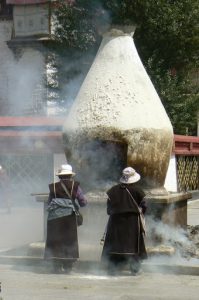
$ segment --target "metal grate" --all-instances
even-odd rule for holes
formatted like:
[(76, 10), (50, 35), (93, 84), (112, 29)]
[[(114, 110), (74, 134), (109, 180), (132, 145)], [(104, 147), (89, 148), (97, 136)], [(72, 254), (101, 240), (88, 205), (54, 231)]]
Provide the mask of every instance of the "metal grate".
[(34, 201), (30, 194), (33, 193), (41, 193), (48, 192), (48, 185), (53, 179), (53, 156), (54, 155), (49, 154), (38, 155), (19, 155), (21, 156), (13, 155), (0, 155), (0, 164), (6, 169), (8, 176), (9, 191), (12, 196), (12, 203), (20, 204), (23, 203), (23, 204), (31, 199), (31, 201)]
[(178, 183), (178, 187), (179, 191), (198, 190), (199, 188), (199, 157), (197, 156), (177, 156), (177, 169)]

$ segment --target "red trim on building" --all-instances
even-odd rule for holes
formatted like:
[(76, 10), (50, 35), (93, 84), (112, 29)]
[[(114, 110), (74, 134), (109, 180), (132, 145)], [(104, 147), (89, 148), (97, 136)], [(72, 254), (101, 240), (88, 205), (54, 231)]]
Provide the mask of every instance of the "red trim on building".
[(0, 127), (6, 127), (25, 126), (29, 126), (27, 127), (36, 126), (62, 126), (64, 122), (65, 118), (47, 117), (11, 117), (7, 116), (5, 117), (0, 117)]
[[(23, 144), (27, 141), (30, 142), (30, 145), (37, 145), (41, 140), (45, 146), (43, 149), (48, 151), (48, 148), (54, 151), (65, 151), (62, 147), (62, 127), (66, 118), (54, 117), (0, 117), (0, 139), (1, 147), (0, 151), (1, 153), (3, 148), (5, 151), (12, 148), (12, 152), (20, 148), (18, 144)], [(173, 152), (175, 155), (194, 156), (199, 156), (199, 137), (194, 136), (174, 135)], [(17, 128), (14, 130), (9, 130), (9, 127), (21, 127), (21, 131)], [(55, 126), (60, 126), (60, 131), (56, 129), (57, 130), (52, 130)], [(30, 131), (29, 129), (23, 130), (23, 127), (30, 127)], [(41, 130), (37, 130), (36, 131), (36, 127), (41, 127)], [(42, 130), (42, 127), (45, 127), (45, 130)], [(49, 128), (49, 132), (46, 128)], [(41, 151), (43, 147), (40, 147)], [(2, 148), (3, 143), (4, 147)], [(30, 149), (30, 146), (27, 147)]]
[(5, 131), (0, 131), (0, 138), (5, 137), (7, 138), (12, 137), (27, 137), (29, 138), (36, 137), (40, 138), (38, 137), (62, 137), (62, 132), (60, 131), (23, 131), (7, 130)]
[[(0, 117), (0, 153), (5, 154), (12, 153), (20, 155), (24, 153), (62, 153), (64, 152), (62, 132), (62, 126), (64, 122), (64, 118), (40, 117)], [(56, 128), (54, 131), (53, 127), (60, 127), (60, 131)]]
[(174, 135), (174, 147), (173, 151), (176, 155), (193, 156), (199, 156), (199, 136), (190, 136), (178, 135)]
[(64, 153), (63, 141), (62, 132), (28, 132), (8, 131), (0, 132), (0, 154), (18, 154), (20, 155), (26, 153), (53, 153)]
[(38, 4), (42, 3), (51, 2), (51, 0), (6, 0), (7, 5), (8, 4), (21, 5), (34, 4)]

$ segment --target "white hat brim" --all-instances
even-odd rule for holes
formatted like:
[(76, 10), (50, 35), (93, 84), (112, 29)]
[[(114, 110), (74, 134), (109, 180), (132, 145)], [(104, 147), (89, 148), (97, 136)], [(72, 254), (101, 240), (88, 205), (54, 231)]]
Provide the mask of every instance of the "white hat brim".
[(135, 175), (129, 177), (127, 182), (126, 180), (125, 180), (123, 176), (120, 178), (120, 182), (125, 184), (129, 184), (134, 183), (140, 180), (141, 176), (137, 173), (133, 174)]
[(60, 172), (58, 172), (57, 171), (56, 176), (65, 175), (76, 175), (76, 173), (70, 171), (66, 171), (64, 170)]

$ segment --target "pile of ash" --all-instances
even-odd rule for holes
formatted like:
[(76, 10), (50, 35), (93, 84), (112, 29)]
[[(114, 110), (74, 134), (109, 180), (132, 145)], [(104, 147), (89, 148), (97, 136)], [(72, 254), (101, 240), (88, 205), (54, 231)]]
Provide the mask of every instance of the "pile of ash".
[(188, 259), (195, 258), (199, 259), (199, 225), (194, 226), (190, 225), (187, 225), (186, 235), (188, 242), (189, 243), (182, 243), (182, 244), (178, 241), (175, 246), (179, 249), (179, 251), (184, 258)]
[(187, 261), (193, 259), (199, 259), (199, 225), (195, 226), (187, 225), (187, 227), (185, 228), (168, 226), (168, 225), (161, 222), (158, 223), (151, 220), (150, 227), (148, 232), (147, 241), (147, 251), (149, 256), (163, 256), (183, 258)]

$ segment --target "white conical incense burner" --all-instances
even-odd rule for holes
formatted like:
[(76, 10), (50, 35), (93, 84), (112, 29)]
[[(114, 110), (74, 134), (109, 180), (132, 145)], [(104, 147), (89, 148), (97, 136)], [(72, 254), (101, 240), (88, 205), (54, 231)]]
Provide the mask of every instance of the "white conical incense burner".
[(123, 143), (127, 145), (127, 160), (126, 165), (134, 167), (141, 175), (146, 188), (156, 188), (161, 189), (164, 184), (173, 142), (173, 131), (172, 126), (159, 97), (140, 59), (134, 44), (132, 33), (126, 33), (119, 29), (112, 29), (104, 35), (104, 36), (100, 47), (93, 63), (85, 79), (75, 100), (64, 125), (64, 135), (66, 154), (68, 158), (81, 162), (82, 152), (84, 143), (94, 140), (109, 141)]

